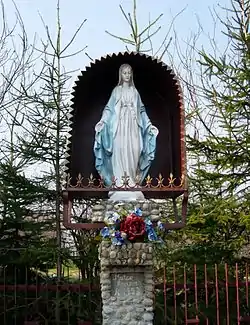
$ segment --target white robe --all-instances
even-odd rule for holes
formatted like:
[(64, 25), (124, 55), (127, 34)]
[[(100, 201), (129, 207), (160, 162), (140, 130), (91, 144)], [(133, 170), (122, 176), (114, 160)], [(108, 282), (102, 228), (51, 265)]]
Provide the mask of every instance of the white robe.
[(116, 179), (117, 179), (116, 184), (121, 187), (123, 181), (122, 177), (126, 174), (129, 178), (130, 182), (129, 183), (130, 187), (135, 185), (138, 168), (139, 160), (142, 148), (142, 142), (140, 138), (141, 134), (139, 127), (138, 120), (135, 94), (134, 87), (121, 87), (121, 95), (120, 99), (117, 103), (118, 116), (117, 127), (114, 134), (113, 143), (113, 150), (112, 159), (113, 173)]

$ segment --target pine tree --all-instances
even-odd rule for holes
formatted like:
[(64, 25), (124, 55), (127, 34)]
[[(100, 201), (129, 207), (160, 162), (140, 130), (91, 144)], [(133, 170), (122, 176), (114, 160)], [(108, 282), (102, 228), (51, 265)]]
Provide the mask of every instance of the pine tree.
[[(200, 52), (200, 59), (198, 63), (202, 70), (200, 84), (196, 86), (197, 92), (204, 104), (197, 107), (197, 120), (200, 126), (199, 131), (187, 137), (188, 147), (191, 159), (192, 172), (190, 173), (191, 195), (189, 223), (193, 240), (199, 242), (202, 248), (217, 245), (217, 250), (222, 249), (221, 258), (227, 255), (226, 251), (231, 251), (231, 257), (233, 257), (232, 251), (237, 252), (242, 245), (248, 241), (248, 235), (250, 216), (249, 194), (250, 168), (250, 139), (249, 135), (250, 115), (249, 104), (250, 78), (250, 54), (249, 31), (250, 1), (233, 0), (231, 8), (227, 8), (227, 20), (221, 22), (225, 30), (224, 35), (228, 41), (228, 46), (223, 56), (215, 56), (208, 54), (205, 49)], [(214, 246), (210, 252), (211, 253), (216, 249)]]
[[(1, 1), (2, 32), (0, 38), (0, 72), (1, 76), (0, 95), (0, 103), (1, 107), (0, 114), (1, 145), (0, 150), (0, 229), (0, 276), (1, 280), (12, 277), (19, 281), (24, 281), (30, 279), (30, 273), (31, 267), (35, 268), (46, 269), (50, 252), (48, 245), (48, 240), (42, 236), (51, 225), (50, 223), (37, 220), (42, 213), (45, 214), (43, 207), (43, 203), (49, 199), (49, 194), (44, 187), (28, 179), (24, 174), (24, 170), (30, 165), (30, 160), (27, 160), (16, 151), (16, 147), (19, 141), (18, 136), (24, 129), (24, 108), (22, 104), (22, 99), (24, 95), (23, 89), (29, 89), (38, 79), (36, 75), (31, 78), (27, 78), (35, 63), (34, 48), (34, 44), (29, 43), (21, 16), (16, 7), (16, 13), (17, 21), (14, 27), (9, 27), (3, 4)], [(37, 254), (40, 250), (41, 254)]]
[(27, 90), (23, 99), (26, 112), (25, 116), (27, 125), (26, 130), (19, 138), (19, 142), (15, 149), (21, 156), (30, 161), (33, 169), (38, 169), (38, 174), (34, 177), (39, 181), (42, 186), (47, 188), (48, 192), (52, 192), (54, 200), (51, 205), (46, 207), (51, 211), (51, 217), (54, 223), (56, 231), (57, 254), (57, 276), (59, 280), (62, 275), (62, 262), (64, 250), (62, 248), (62, 198), (61, 193), (62, 189), (64, 165), (66, 157), (66, 145), (68, 133), (68, 120), (70, 91), (69, 84), (72, 75), (72, 71), (66, 71), (64, 65), (64, 61), (84, 51), (85, 47), (74, 53), (69, 53), (71, 46), (82, 28), (86, 20), (83, 20), (68, 43), (62, 46), (62, 28), (60, 17), (60, 1), (57, 1), (57, 32), (54, 40), (52, 37), (48, 28), (45, 24), (47, 35), (47, 42), (42, 42), (42, 48), (36, 50), (41, 54), (43, 62), (43, 68), (39, 76), (39, 83)]

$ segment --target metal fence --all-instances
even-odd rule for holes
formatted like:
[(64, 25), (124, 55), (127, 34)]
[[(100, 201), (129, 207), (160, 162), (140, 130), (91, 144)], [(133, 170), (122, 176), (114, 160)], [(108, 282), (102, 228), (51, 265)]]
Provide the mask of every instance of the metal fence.
[[(249, 291), (249, 269), (248, 265), (241, 265), (237, 264), (233, 266), (226, 264), (222, 265), (210, 265), (176, 266), (163, 268), (163, 283), (156, 284), (156, 294), (155, 321), (157, 325), (164, 324), (202, 324), (206, 325), (211, 324), (223, 325), (244, 324), (250, 324)], [(164, 314), (161, 322), (162, 312)]]
[(88, 285), (78, 284), (38, 284), (36, 285), (1, 285), (1, 292), (0, 323), (6, 325), (53, 325), (67, 325), (74, 325), (101, 324), (100, 316), (100, 295), (98, 291), (94, 292)]
[[(188, 265), (184, 266), (180, 265), (162, 267), (156, 270), (155, 301), (155, 325), (186, 324), (215, 324), (219, 325), (240, 324), (250, 324), (249, 291), (249, 265), (226, 265)], [(100, 288), (98, 283), (86, 284), (82, 278), (66, 274), (60, 281), (56, 278), (31, 269), (24, 271), (15, 266), (15, 269), (1, 269), (0, 286), (0, 325), (102, 325)]]

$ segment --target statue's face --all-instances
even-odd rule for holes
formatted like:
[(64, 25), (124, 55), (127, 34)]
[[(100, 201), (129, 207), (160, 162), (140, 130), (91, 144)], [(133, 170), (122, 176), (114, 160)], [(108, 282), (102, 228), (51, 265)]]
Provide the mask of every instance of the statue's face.
[(122, 69), (121, 76), (123, 82), (129, 82), (131, 80), (132, 72), (130, 67), (126, 67)]

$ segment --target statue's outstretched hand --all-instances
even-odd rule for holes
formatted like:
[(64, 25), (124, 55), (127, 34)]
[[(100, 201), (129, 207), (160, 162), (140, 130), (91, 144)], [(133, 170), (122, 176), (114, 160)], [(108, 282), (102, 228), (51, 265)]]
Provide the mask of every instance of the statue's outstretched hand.
[(154, 126), (152, 125), (150, 129), (150, 133), (155, 136), (157, 136), (159, 134), (159, 130)]
[(103, 121), (99, 121), (96, 125), (95, 127), (95, 131), (98, 132), (99, 132), (103, 129), (104, 125), (104, 122)]

